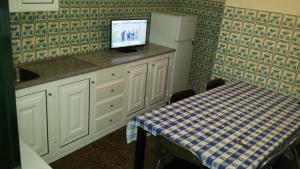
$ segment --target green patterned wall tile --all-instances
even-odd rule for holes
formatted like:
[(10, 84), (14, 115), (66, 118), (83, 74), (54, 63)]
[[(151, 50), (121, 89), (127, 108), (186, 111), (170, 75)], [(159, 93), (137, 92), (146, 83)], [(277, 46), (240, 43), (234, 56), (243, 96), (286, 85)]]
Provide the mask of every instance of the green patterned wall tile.
[(291, 45), (290, 50), (289, 48), (289, 53), (288, 54), (297, 58), (300, 59), (300, 45)]
[[(298, 24), (300, 16), (296, 16), (277, 13), (232, 7), (225, 7), (224, 16), (222, 23), (220, 36), (213, 71), (212, 78), (219, 77), (229, 80), (242, 80), (272, 90), (295, 97), (300, 98), (300, 31)], [(235, 22), (240, 22), (243, 26), (241, 31), (238, 31), (240, 25), (232, 26)], [(237, 17), (236, 13), (241, 13), (241, 17)], [(234, 52), (238, 46), (238, 53)], [(231, 65), (233, 61), (235, 65)]]
[(259, 11), (257, 15), (256, 21), (259, 23), (263, 24), (267, 24), (269, 20), (269, 17), (270, 13), (268, 12), (263, 11)]
[(265, 36), (272, 39), (276, 39), (278, 36), (279, 32), (279, 28), (277, 27), (268, 27), (265, 35), (267, 35)]
[(274, 51), (276, 43), (275, 41), (268, 39), (267, 38), (264, 42), (264, 44), (263, 49), (269, 51), (270, 52)]
[(24, 38), (26, 39), (22, 39), (22, 50), (25, 51), (33, 51), (35, 48), (35, 42), (34, 38)]
[(253, 23), (244, 23), (242, 31), (245, 33), (252, 34), (254, 30), (255, 24)]
[(34, 18), (36, 21), (41, 20), (43, 21), (47, 19), (47, 13), (45, 12), (34, 12)]
[(300, 17), (299, 15), (296, 23), (296, 28), (299, 29), (300, 29)]
[(14, 23), (19, 23), (20, 21), (20, 13), (10, 13), (10, 22), (12, 23), (16, 22)]
[(21, 22), (32, 22), (34, 20), (33, 13), (34, 12), (23, 12), (25, 13), (21, 13), (21, 17), (19, 18), (21, 18)]
[(11, 35), (12, 38), (19, 38), (21, 35), (21, 30), (20, 25), (10, 25)]
[(48, 45), (47, 47), (47, 37), (36, 37), (35, 39), (36, 49), (39, 50), (43, 49), (47, 49)]
[(48, 58), (48, 54), (47, 50), (38, 50), (36, 53), (36, 58), (39, 60), (47, 59)]
[(246, 21), (255, 22), (257, 17), (257, 11), (256, 10), (246, 9), (246, 11), (245, 18), (244, 18)]
[(21, 47), (21, 40), (17, 39), (16, 40), (12, 40), (12, 44), (11, 42), (12, 47), (12, 51), (13, 53), (17, 53), (21, 51), (22, 50)]
[(286, 61), (286, 57), (281, 55), (275, 55), (272, 61), (272, 64), (279, 67), (284, 67)]
[(284, 42), (278, 42), (276, 46), (276, 48), (275, 52), (278, 54), (284, 55), (287, 54), (289, 48), (289, 44)]
[(25, 62), (31, 62), (37, 59), (36, 58), (35, 52), (24, 52), (23, 54), (23, 58)]
[(55, 34), (59, 33), (59, 22), (48, 22), (48, 33), (51, 34)]
[(34, 34), (34, 24), (28, 23), (24, 23), (23, 25), (22, 23), (21, 31), (22, 29), (21, 34), (21, 36), (24, 37), (32, 37)]
[(281, 29), (279, 33), (278, 39), (284, 41), (290, 41), (292, 38), (293, 30), (287, 29)]
[(35, 24), (35, 35), (40, 36), (45, 36), (47, 32), (47, 23), (45, 22), (39, 22)]
[(268, 79), (266, 86), (266, 88), (270, 89), (271, 90), (278, 90), (279, 88), (279, 82), (273, 79)]
[(271, 25), (279, 27), (281, 23), (283, 15), (278, 13), (271, 13), (269, 23), (269, 25)]
[(250, 46), (251, 42), (251, 38), (253, 38), (251, 36), (246, 34), (242, 34), (241, 36), (240, 43), (241, 45)]
[(253, 31), (254, 35), (260, 36), (264, 36), (266, 31), (266, 26), (264, 25), (257, 24), (254, 29), (254, 33)]
[[(109, 48), (109, 39), (110, 19), (116, 17), (118, 18), (143, 17), (149, 18), (152, 11), (179, 11), (181, 8), (183, 13), (185, 9), (184, 3), (179, 0), (150, 0), (152, 1), (140, 0), (129, 1), (123, 0), (59, 0), (60, 6), (59, 11), (41, 12), (31, 12), (11, 13), (10, 16), (12, 40), (14, 51), (14, 63), (22, 63), (47, 58), (51, 58), (69, 54), (93, 51), (96, 49), (103, 50)], [(210, 17), (215, 18), (215, 14), (211, 12)]]
[(291, 41), (296, 44), (300, 45), (300, 29), (295, 31), (294, 30), (293, 36)]
[(283, 20), (281, 26), (284, 27), (290, 28), (295, 26), (296, 22), (296, 16), (288, 15), (284, 15)]

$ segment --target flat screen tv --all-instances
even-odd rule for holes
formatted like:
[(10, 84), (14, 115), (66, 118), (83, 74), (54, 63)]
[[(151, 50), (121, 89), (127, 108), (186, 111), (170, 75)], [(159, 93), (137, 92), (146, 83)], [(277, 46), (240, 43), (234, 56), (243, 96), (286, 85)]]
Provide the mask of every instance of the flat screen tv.
[(135, 47), (138, 46), (144, 45), (146, 44), (147, 32), (147, 19), (120, 19), (118, 20), (112, 20), (111, 23), (111, 48), (113, 49), (117, 49), (122, 52), (134, 52), (136, 51)]

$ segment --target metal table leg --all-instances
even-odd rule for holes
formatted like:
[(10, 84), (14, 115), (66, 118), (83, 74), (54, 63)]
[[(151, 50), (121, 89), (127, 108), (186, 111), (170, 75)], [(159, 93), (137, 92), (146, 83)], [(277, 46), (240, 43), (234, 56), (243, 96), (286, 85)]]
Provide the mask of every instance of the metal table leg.
[(146, 131), (139, 127), (138, 128), (138, 129), (136, 145), (135, 158), (134, 169), (143, 169), (144, 167), (144, 160), (146, 144)]

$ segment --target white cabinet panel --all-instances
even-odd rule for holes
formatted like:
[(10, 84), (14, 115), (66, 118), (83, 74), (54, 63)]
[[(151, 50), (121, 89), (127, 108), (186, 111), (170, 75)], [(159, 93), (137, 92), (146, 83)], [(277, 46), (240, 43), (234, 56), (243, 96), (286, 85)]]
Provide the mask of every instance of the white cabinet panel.
[(36, 93), (20, 97), (19, 96), (16, 100), (17, 105), (18, 121), (19, 132), (23, 140), (37, 153), (41, 156), (48, 153), (48, 144), (47, 121), (46, 98), (46, 91)]
[(63, 146), (84, 136), (88, 134), (88, 130), (89, 124), (88, 126), (89, 108), (89, 80), (80, 81), (59, 87), (59, 99), (60, 133), (60, 146)]
[(152, 63), (151, 74), (151, 78), (149, 82), (151, 83), (150, 104), (153, 104), (164, 99), (165, 97), (167, 79), (168, 71), (168, 58), (164, 58), (166, 59), (157, 60)]
[(143, 64), (141, 65), (129, 68), (128, 74), (129, 78), (128, 79), (129, 83), (129, 87), (128, 103), (128, 108), (127, 110), (128, 114), (131, 114), (135, 112), (144, 108), (145, 106), (145, 92), (146, 88), (147, 70), (147, 64)]
[(33, 4), (52, 4), (53, 2), (53, 0), (22, 0), (23, 5), (24, 4), (28, 3)]
[(9, 8), (10, 12), (23, 12), (40, 11), (58, 11), (59, 9), (59, 0), (9, 0)]

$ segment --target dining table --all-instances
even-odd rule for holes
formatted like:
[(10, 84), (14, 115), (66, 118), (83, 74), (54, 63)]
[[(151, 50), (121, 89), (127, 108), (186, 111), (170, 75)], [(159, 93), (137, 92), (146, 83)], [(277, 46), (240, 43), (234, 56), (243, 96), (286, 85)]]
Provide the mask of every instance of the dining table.
[(174, 103), (151, 110), (133, 118), (128, 122), (126, 133), (128, 144), (136, 140), (135, 161), (135, 169), (143, 169), (147, 134), (156, 136), (160, 135), (192, 152), (201, 160), (202, 164), (211, 169), (255, 169), (265, 160), (280, 148), (299, 131), (300, 125), (300, 103), (298, 99), (273, 91), (244, 82), (238, 81), (233, 81), (221, 86)]

